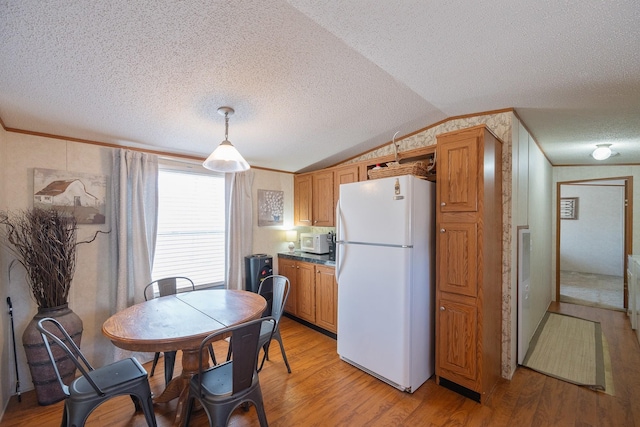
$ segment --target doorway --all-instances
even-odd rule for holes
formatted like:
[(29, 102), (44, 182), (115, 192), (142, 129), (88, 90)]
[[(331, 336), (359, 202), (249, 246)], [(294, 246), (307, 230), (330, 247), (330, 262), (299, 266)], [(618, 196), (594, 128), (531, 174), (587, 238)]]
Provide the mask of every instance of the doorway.
[(631, 197), (632, 177), (612, 178), (558, 183), (557, 204), (556, 293), (556, 301), (592, 306), (615, 310), (625, 310), (628, 306), (627, 278), (625, 274), (627, 267), (627, 254), (631, 253), (632, 202)]

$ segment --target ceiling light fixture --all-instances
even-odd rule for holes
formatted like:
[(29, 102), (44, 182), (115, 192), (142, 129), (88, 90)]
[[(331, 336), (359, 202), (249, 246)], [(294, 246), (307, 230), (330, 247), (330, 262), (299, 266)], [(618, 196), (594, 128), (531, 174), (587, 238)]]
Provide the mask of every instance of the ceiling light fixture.
[(203, 166), (208, 169), (215, 171), (228, 173), (245, 171), (251, 168), (250, 166), (228, 139), (228, 124), (229, 116), (233, 114), (234, 110), (230, 107), (221, 107), (216, 111), (225, 117), (225, 138), (207, 159), (203, 162)]
[(597, 144), (596, 146), (597, 148), (593, 151), (592, 156), (594, 159), (599, 160), (604, 160), (609, 158), (612, 154), (612, 152), (610, 148), (611, 144)]

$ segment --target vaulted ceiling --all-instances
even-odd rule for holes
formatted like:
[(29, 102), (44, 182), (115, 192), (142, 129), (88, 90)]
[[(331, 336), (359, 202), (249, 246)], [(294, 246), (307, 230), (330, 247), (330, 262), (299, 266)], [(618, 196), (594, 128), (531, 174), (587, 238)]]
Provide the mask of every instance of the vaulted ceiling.
[[(1, 0), (0, 5), (0, 118), (6, 128), (205, 157), (224, 139), (224, 118), (216, 113), (219, 106), (232, 106), (236, 112), (229, 120), (229, 139), (252, 165), (288, 171), (301, 171), (330, 165), (390, 141), (395, 132), (402, 136), (450, 117), (513, 107), (553, 164), (640, 164), (640, 2), (633, 0), (606, 1), (506, 0), (467, 1), (279, 0), (115, 0), (96, 2), (73, 0)], [(589, 156), (598, 143), (609, 143), (618, 155), (599, 163)]]

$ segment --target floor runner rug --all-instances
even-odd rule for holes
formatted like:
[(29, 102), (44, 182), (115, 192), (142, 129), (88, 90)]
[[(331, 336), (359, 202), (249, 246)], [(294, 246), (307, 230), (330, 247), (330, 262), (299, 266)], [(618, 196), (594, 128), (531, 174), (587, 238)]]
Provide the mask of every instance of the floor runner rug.
[(534, 335), (523, 364), (529, 368), (550, 376), (579, 385), (602, 391), (606, 389), (607, 378), (605, 366), (605, 350), (603, 346), (603, 337), (600, 323), (562, 314), (547, 312)]

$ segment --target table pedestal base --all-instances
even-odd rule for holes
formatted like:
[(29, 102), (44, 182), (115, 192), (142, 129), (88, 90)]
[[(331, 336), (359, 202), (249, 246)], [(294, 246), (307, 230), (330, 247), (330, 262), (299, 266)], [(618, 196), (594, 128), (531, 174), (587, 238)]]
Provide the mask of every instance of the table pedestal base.
[[(186, 415), (189, 392), (189, 383), (192, 377), (199, 372), (200, 368), (199, 359), (199, 348), (195, 349), (186, 349), (182, 350), (182, 372), (181, 376), (172, 379), (160, 396), (154, 399), (154, 403), (166, 403), (178, 397), (174, 426), (181, 426)], [(203, 370), (209, 369), (209, 356), (208, 349), (205, 347), (202, 352)]]

